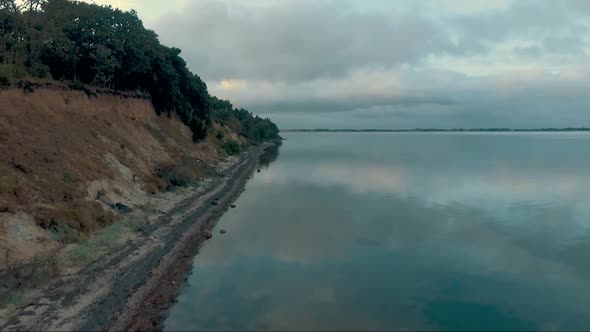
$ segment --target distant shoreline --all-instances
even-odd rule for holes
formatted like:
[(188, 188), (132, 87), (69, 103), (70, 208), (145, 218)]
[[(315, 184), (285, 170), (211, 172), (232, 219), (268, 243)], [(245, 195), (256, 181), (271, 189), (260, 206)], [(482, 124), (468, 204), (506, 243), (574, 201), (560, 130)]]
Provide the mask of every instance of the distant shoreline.
[(495, 128), (471, 128), (465, 129), (461, 128), (457, 129), (419, 128), (413, 129), (289, 129), (281, 130), (281, 132), (355, 132), (395, 132), (399, 133), (410, 132), (583, 132), (590, 131), (590, 128), (584, 127), (575, 128), (571, 127), (566, 128), (548, 128), (526, 129)]

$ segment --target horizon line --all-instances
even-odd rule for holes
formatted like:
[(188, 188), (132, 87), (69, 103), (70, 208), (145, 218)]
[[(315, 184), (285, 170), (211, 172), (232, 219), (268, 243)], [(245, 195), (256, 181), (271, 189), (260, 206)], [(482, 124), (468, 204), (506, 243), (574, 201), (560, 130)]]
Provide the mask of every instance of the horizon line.
[(423, 128), (401, 129), (377, 129), (373, 128), (361, 129), (357, 129), (345, 128), (341, 129), (325, 128), (302, 128), (280, 129), (281, 132), (418, 132), (431, 131), (446, 132), (469, 131), (473, 132), (484, 131), (499, 131), (503, 132), (516, 131), (590, 131), (590, 127), (556, 127), (534, 128), (516, 128), (494, 127), (490, 127), (488, 128), (453, 128), (449, 129), (441, 128)]

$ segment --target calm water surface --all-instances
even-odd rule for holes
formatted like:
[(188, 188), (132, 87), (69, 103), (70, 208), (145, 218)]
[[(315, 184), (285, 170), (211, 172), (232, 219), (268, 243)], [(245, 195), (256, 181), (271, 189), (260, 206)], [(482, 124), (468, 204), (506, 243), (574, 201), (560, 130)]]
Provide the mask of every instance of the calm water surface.
[(280, 150), (277, 160), (254, 176), (232, 210), (224, 216), (217, 227), (229, 230), (225, 235), (216, 234), (195, 259), (193, 273), (166, 323), (166, 330), (218, 329), (295, 330), (375, 329), (379, 330), (518, 329), (555, 330), (590, 329), (590, 143), (590, 134), (577, 133), (290, 133)]

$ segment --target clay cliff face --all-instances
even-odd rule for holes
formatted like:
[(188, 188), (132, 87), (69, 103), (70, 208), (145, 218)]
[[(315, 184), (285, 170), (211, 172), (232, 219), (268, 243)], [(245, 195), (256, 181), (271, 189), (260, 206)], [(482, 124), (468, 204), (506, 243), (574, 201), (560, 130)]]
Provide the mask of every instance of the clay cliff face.
[[(89, 95), (85, 92), (45, 87), (29, 92), (14, 88), (0, 91), (0, 268), (11, 262), (22, 261), (68, 242), (74, 242), (80, 234), (86, 234), (111, 223), (118, 213), (107, 202), (121, 202), (133, 208), (147, 204), (151, 195), (179, 181), (193, 181), (213, 173), (212, 167), (219, 158), (219, 141), (211, 134), (204, 142), (192, 143), (190, 130), (173, 116), (157, 115), (149, 99), (106, 94)], [(240, 138), (225, 128), (214, 126), (215, 131), (225, 131), (225, 137)], [(58, 241), (53, 237), (55, 233), (64, 234)]]

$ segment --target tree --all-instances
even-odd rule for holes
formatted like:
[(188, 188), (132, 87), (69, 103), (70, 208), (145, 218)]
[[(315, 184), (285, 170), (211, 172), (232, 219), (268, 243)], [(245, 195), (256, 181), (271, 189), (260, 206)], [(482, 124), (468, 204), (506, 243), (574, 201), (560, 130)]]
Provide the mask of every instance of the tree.
[(41, 53), (41, 49), (43, 40), (47, 39), (46, 33), (46, 16), (41, 11), (47, 0), (25, 0), (23, 5), (24, 11), (23, 13), (26, 27), (25, 29), (26, 51), (25, 65), (28, 71), (36, 76), (45, 76), (45, 66), (38, 62), (38, 59)]
[[(157, 34), (145, 28), (135, 11), (124, 12), (113, 7), (66, 0), (23, 0), (21, 7), (16, 0), (0, 0), (0, 62), (7, 65), (12, 72), (24, 73), (31, 77), (44, 77), (49, 73), (53, 79), (67, 81), (119, 90), (139, 90), (149, 93), (157, 113), (177, 114), (184, 123), (191, 128), (195, 142), (205, 138), (211, 125), (212, 112), (218, 112), (218, 117), (232, 126), (246, 138), (257, 140), (270, 138), (279, 133), (270, 121), (261, 119), (244, 109), (233, 109), (232, 103), (211, 96), (204, 81), (188, 69), (179, 49), (167, 47), (159, 43)], [(0, 78), (5, 80), (17, 75), (3, 75), (6, 68), (1, 67)]]
[(0, 46), (2, 53), (1, 63), (5, 64), (12, 63), (16, 63), (17, 56), (16, 55), (23, 31), (23, 26), (22, 17), (20, 12), (21, 8), (17, 3), (16, 0), (0, 0)]
[(115, 58), (111, 50), (102, 45), (97, 45), (95, 49), (90, 53), (90, 57), (94, 60), (94, 64), (92, 68), (96, 73), (90, 84), (93, 85), (107, 86), (107, 87), (111, 88), (114, 74), (116, 70), (120, 67), (120, 63)]

